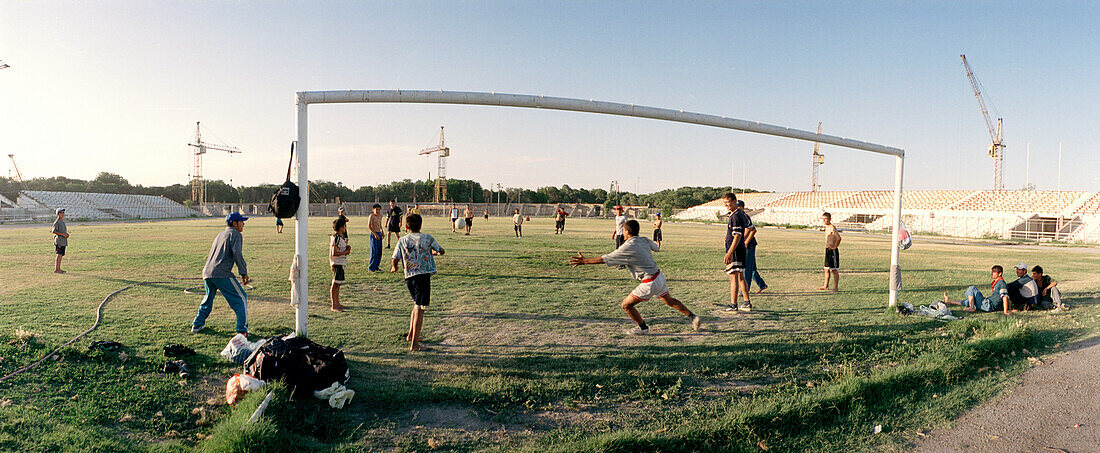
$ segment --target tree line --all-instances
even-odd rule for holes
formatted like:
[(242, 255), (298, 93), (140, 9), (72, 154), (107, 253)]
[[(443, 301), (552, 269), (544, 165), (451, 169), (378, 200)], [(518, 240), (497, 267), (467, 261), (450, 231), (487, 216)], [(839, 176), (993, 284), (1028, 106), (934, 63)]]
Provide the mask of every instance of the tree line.
[[(603, 204), (608, 207), (618, 204), (656, 207), (664, 209), (681, 209), (711, 201), (730, 191), (732, 187), (683, 187), (663, 190), (648, 194), (639, 194), (601, 189), (572, 188), (568, 185), (540, 187), (534, 190), (521, 188), (484, 188), (476, 181), (457, 179), (447, 179), (447, 201), (478, 203), (490, 202), (537, 203), (570, 203)], [(61, 177), (36, 178), (26, 181), (22, 189), (27, 190), (157, 195), (185, 204), (190, 204), (191, 184), (175, 184), (167, 186), (150, 186), (134, 185), (120, 175), (102, 171), (92, 181)], [(310, 182), (311, 201), (380, 202), (392, 199), (408, 202), (418, 201), (429, 202), (434, 199), (435, 181), (405, 179), (375, 186), (363, 186), (353, 189), (342, 184), (321, 180)], [(267, 203), (278, 186), (274, 184), (234, 187), (220, 180), (207, 180), (207, 201), (230, 203)], [(0, 176), (0, 194), (14, 200), (21, 189), (19, 181)], [(741, 193), (742, 188), (732, 188), (736, 192)], [(744, 192), (758, 192), (746, 188)]]

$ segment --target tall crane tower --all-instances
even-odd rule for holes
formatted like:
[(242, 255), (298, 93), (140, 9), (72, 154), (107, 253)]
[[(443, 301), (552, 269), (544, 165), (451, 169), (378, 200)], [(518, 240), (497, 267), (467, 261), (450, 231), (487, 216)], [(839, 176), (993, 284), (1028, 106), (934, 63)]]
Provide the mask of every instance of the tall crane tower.
[[(815, 192), (822, 187), (819, 183), (819, 168), (824, 162), (824, 154), (819, 153), (820, 145), (819, 141), (814, 143), (812, 158), (812, 167), (813, 165), (812, 175), (811, 192)], [(822, 124), (820, 121), (817, 130), (817, 134), (821, 133), (821, 128)]]
[(987, 148), (988, 155), (993, 159), (994, 165), (994, 171), (993, 190), (1004, 190), (1004, 185), (1002, 177), (1003, 167), (1003, 150), (1005, 147), (1002, 140), (1002, 129), (1003, 119), (998, 117), (995, 127), (987, 110), (985, 100), (981, 90), (981, 86), (975, 77), (966, 59), (965, 53), (961, 57), (969, 81), (979, 105), (981, 112), (986, 123), (991, 140), (991, 144)]
[(445, 146), (444, 137), (444, 127), (441, 125), (439, 145), (426, 148), (420, 151), (418, 155), (429, 155), (433, 153), (438, 153), (438, 168), (435, 180), (435, 185), (434, 202), (438, 203), (446, 200), (447, 196), (446, 177), (446, 159), (450, 154), (450, 149)]
[(203, 141), (201, 134), (201, 126), (200, 122), (196, 122), (196, 135), (193, 143), (188, 144), (195, 149), (194, 151), (193, 170), (191, 177), (192, 194), (191, 199), (194, 203), (206, 204), (206, 182), (203, 176), (203, 156), (209, 150), (223, 151), (232, 154), (241, 152), (238, 148), (231, 146)]

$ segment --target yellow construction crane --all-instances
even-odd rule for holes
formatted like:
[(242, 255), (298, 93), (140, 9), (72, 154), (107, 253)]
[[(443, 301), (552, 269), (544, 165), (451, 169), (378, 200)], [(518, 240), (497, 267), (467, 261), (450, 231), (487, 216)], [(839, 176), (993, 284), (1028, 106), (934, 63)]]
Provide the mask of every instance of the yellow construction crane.
[[(822, 187), (819, 183), (819, 168), (824, 162), (824, 155), (819, 152), (820, 146), (820, 142), (815, 142), (813, 147), (812, 162), (813, 167), (812, 174), (811, 192), (815, 192)], [(817, 130), (817, 134), (821, 134), (821, 128), (822, 124), (820, 121)]]
[(989, 132), (991, 139), (991, 143), (987, 149), (988, 155), (994, 160), (994, 173), (993, 190), (1004, 190), (1004, 185), (1002, 177), (1003, 167), (1003, 150), (1005, 147), (1002, 140), (1002, 132), (1003, 118), (998, 118), (995, 127), (987, 110), (985, 101), (981, 90), (981, 86), (975, 77), (966, 59), (965, 53), (959, 56), (961, 56), (967, 77), (973, 90)]
[(188, 144), (194, 148), (193, 172), (191, 175), (192, 194), (191, 198), (192, 202), (202, 205), (206, 204), (206, 182), (203, 176), (203, 155), (209, 150), (223, 151), (232, 154), (241, 152), (238, 148), (226, 145), (221, 145), (203, 141), (201, 135), (201, 127), (200, 122), (196, 122), (196, 135), (193, 143)]
[(429, 155), (433, 153), (438, 153), (438, 168), (435, 180), (435, 187), (434, 202), (438, 203), (445, 201), (447, 197), (446, 176), (446, 159), (450, 154), (450, 149), (445, 146), (444, 137), (444, 126), (440, 127), (440, 138), (439, 145), (426, 148), (420, 151), (418, 155)]

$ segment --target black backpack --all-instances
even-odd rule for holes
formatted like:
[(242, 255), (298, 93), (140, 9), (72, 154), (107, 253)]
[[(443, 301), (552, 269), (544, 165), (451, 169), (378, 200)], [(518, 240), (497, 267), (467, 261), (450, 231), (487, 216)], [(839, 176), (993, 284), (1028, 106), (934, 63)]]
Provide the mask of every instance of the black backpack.
[(290, 180), (291, 169), (293, 165), (293, 160), (294, 150), (296, 142), (292, 142), (291, 147), (291, 159), (288, 168), (286, 181), (282, 184), (273, 196), (269, 205), (268, 210), (278, 218), (290, 218), (295, 216), (301, 200), (298, 186)]
[(271, 338), (252, 353), (244, 362), (244, 368), (247, 373), (258, 379), (266, 381), (281, 380), (291, 389), (294, 397), (311, 395), (313, 391), (321, 390), (330, 386), (333, 382), (346, 383), (351, 374), (342, 350), (317, 344), (306, 338), (297, 337), (286, 339), (277, 336)]

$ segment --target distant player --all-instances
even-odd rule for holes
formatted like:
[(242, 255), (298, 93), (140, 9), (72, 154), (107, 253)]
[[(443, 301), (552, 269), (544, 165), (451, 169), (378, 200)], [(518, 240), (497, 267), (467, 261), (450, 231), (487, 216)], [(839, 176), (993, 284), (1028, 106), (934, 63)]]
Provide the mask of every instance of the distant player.
[(649, 327), (635, 307), (638, 303), (657, 297), (666, 304), (688, 317), (694, 330), (698, 331), (701, 326), (701, 319), (690, 311), (685, 305), (670, 295), (665, 275), (661, 272), (652, 256), (652, 252), (659, 250), (656, 243), (644, 237), (638, 237), (640, 227), (636, 219), (624, 222), (624, 243), (613, 252), (596, 258), (585, 258), (580, 252), (568, 262), (574, 267), (589, 264), (605, 264), (609, 266), (626, 266), (631, 275), (641, 282), (622, 302), (621, 306), (638, 326), (627, 332), (633, 335), (643, 335), (649, 332)]
[(382, 222), (381, 206), (376, 203), (372, 207), (372, 212), (368, 218), (368, 226), (370, 233), (370, 255), (368, 267), (368, 272), (380, 272), (380, 262), (382, 254), (382, 241), (383, 237), (386, 233), (383, 231)]
[(472, 225), (472, 221), (474, 216), (473, 212), (469, 204), (467, 204), (463, 212), (463, 215), (465, 223), (465, 235), (468, 236), (471, 234)]
[(484, 210), (484, 218), (487, 222), (489, 219), (489, 212), (486, 208), (486, 210)]
[(234, 211), (226, 217), (227, 228), (216, 236), (210, 250), (202, 273), (205, 289), (205, 295), (200, 304), (197, 315), (192, 324), (192, 334), (204, 330), (205, 322), (211, 311), (214, 298), (218, 291), (221, 291), (231, 309), (236, 313), (236, 332), (248, 335), (247, 314), (247, 297), (243, 288), (231, 271), (235, 264), (245, 286), (251, 282), (243, 255), (243, 237), (241, 233), (248, 218)]
[(414, 214), (408, 216), (407, 225), (410, 233), (399, 239), (393, 254), (391, 272), (396, 272), (399, 261), (403, 263), (405, 282), (414, 303), (411, 314), (409, 330), (405, 340), (411, 342), (410, 351), (422, 351), (427, 349), (419, 344), (424, 314), (430, 303), (431, 277), (436, 271), (434, 255), (442, 255), (446, 252), (439, 243), (430, 235), (420, 233), (422, 222), (422, 217)]
[(391, 244), (391, 235), (400, 239), (400, 235), (403, 211), (396, 203), (396, 201), (391, 199), (389, 202), (389, 211), (387, 212), (388, 220), (387, 228), (388, 232), (386, 236), (387, 242), (386, 248), (389, 249)]
[(564, 234), (564, 230), (566, 221), (568, 214), (565, 210), (559, 207), (555, 214), (555, 234)]
[(284, 222), (283, 224), (282, 219), (277, 217), (276, 220), (276, 229), (278, 234), (282, 233), (284, 226)]
[(351, 247), (345, 238), (347, 221), (345, 217), (339, 217), (333, 221), (333, 227), (334, 233), (331, 238), (329, 259), (333, 274), (332, 282), (330, 287), (331, 307), (331, 311), (342, 312), (347, 307), (339, 303), (339, 294), (341, 285), (345, 283), (345, 275), (347, 264), (347, 257), (351, 252)]
[(515, 237), (522, 238), (522, 226), (524, 219), (520, 213), (518, 207), (514, 211), (513, 219), (514, 227)]
[[(726, 252), (724, 256), (725, 272), (729, 274), (731, 301), (727, 309), (734, 311), (751, 311), (753, 307), (750, 299), (746, 282), (744, 276), (747, 247), (745, 239), (746, 230), (751, 228), (751, 220), (742, 212), (736, 209), (737, 200), (735, 194), (727, 193), (722, 197), (726, 207), (730, 212), (727, 224), (725, 243)], [(744, 299), (744, 303), (738, 303), (740, 296)]]
[(663, 239), (662, 228), (663, 223), (660, 212), (655, 214), (656, 218), (653, 223), (653, 240), (659, 248)]
[(408, 213), (411, 214), (422, 215), (421, 210), (419, 207), (419, 204), (414, 204), (413, 207), (409, 208)]
[(623, 230), (623, 226), (627, 219), (624, 213), (624, 208), (617, 204), (614, 208), (616, 212), (615, 223), (615, 228), (613, 232), (613, 238), (617, 248), (623, 244), (625, 240)]
[(831, 214), (825, 211), (821, 218), (825, 226), (826, 243), (824, 271), (825, 275), (825, 285), (817, 289), (822, 290), (829, 290), (829, 282), (831, 277), (833, 283), (833, 287), (830, 292), (837, 292), (839, 283), (839, 270), (840, 264), (839, 251), (838, 247), (842, 239), (840, 234), (835, 225), (831, 224)]
[(450, 210), (450, 223), (452, 227), (452, 234), (457, 232), (456, 220), (457, 222), (459, 212), (457, 206), (452, 203)]
[(52, 226), (51, 234), (54, 234), (54, 240), (56, 256), (55, 261), (55, 269), (54, 273), (61, 274), (66, 272), (60, 268), (65, 253), (69, 236), (64, 219), (66, 212), (64, 207), (58, 207), (55, 212), (57, 217)]

